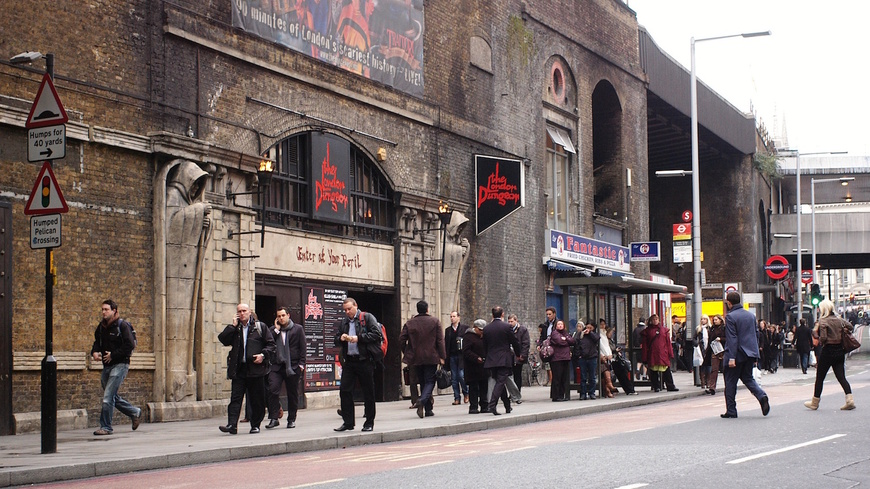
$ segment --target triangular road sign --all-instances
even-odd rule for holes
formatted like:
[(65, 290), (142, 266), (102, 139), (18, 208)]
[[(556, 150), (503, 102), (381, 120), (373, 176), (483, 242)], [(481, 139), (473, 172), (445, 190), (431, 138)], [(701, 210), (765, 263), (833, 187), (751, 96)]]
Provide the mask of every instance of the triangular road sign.
[(69, 209), (58, 184), (50, 163), (46, 160), (37, 178), (24, 210), (25, 215), (37, 215), (67, 213)]
[[(25, 125), (26, 128), (33, 128), (64, 124), (68, 121), (68, 117), (60, 100), (55, 88), (49, 75), (45, 73)], [(50, 90), (44, 90), (47, 86)]]

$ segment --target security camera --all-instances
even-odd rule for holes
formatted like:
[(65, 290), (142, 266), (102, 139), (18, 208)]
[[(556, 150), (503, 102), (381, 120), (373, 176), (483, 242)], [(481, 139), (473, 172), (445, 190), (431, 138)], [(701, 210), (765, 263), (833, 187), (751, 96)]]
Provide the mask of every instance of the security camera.
[(17, 55), (11, 58), (10, 61), (13, 64), (22, 64), (31, 63), (43, 57), (42, 53), (38, 52), (25, 52)]

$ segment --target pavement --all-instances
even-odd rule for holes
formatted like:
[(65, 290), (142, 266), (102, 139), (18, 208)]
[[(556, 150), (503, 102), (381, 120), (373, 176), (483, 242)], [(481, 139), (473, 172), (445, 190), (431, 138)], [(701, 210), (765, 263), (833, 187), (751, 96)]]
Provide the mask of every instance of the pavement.
[[(551, 403), (548, 386), (523, 387), (523, 404), (513, 404), (513, 413), (497, 416), (489, 414), (468, 414), (468, 404), (452, 406), (452, 393), (435, 396), (435, 416), (419, 419), (407, 400), (378, 403), (374, 431), (362, 433), (362, 406), (355, 407), (358, 421), (355, 431), (333, 432), (342, 423), (334, 408), (299, 410), (296, 429), (286, 429), (286, 416), (279, 428), (266, 430), (264, 421), (260, 434), (248, 434), (249, 425), (240, 425), (238, 435), (222, 434), (217, 427), (227, 422), (225, 417), (201, 420), (158, 423), (142, 423), (137, 431), (132, 431), (130, 424), (119, 425), (112, 436), (93, 436), (94, 428), (57, 432), (57, 453), (41, 455), (41, 435), (36, 433), (0, 437), (0, 487), (70, 480), (147, 470), (161, 469), (282, 454), (288, 454), (473, 432), (628, 408), (704, 395), (703, 390), (693, 385), (693, 375), (687, 372), (675, 372), (674, 377), (679, 391), (654, 393), (647, 387), (638, 387), (636, 396), (627, 396), (621, 392), (611, 399), (578, 402), (576, 391), (569, 402)], [(804, 376), (799, 369), (780, 369), (777, 373), (764, 375), (760, 384), (765, 386), (804, 381), (809, 385), (815, 378), (814, 369)], [(724, 386), (720, 376), (716, 397), (722, 399)]]

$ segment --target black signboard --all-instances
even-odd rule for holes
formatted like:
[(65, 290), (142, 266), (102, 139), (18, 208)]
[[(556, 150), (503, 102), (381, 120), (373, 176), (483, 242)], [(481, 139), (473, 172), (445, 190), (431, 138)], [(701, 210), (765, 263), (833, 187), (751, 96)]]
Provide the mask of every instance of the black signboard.
[(338, 360), (339, 348), (334, 346), (334, 337), (340, 322), (344, 316), (342, 304), (347, 295), (346, 290), (326, 289), (314, 287), (305, 287), (306, 300), (303, 306), (303, 321), (307, 344), (307, 359), (305, 375), (305, 389), (309, 391), (328, 390), (333, 389), (339, 385), (340, 375), (340, 368)]
[(517, 160), (475, 155), (476, 195), (476, 234), (480, 234), (520, 208), (524, 206), (524, 174), (522, 161)]
[(310, 161), (312, 181), (314, 185), (313, 191), (309, 193), (312, 199), (311, 208), (313, 218), (334, 222), (345, 223), (350, 223), (350, 146), (348, 141), (333, 135), (314, 132), (310, 135), (312, 148)]

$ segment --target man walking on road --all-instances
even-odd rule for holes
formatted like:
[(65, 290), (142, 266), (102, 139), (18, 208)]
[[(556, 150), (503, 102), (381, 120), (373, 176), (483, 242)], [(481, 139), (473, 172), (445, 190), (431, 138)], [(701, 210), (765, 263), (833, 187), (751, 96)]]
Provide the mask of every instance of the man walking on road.
[(237, 307), (237, 311), (232, 324), (227, 326), (217, 337), (224, 346), (232, 346), (228, 356), (227, 375), (231, 382), (231, 398), (228, 407), (228, 425), (218, 427), (224, 433), (236, 434), (241, 409), (242, 399), (245, 395), (251, 404), (250, 433), (255, 434), (260, 432), (259, 426), (265, 416), (265, 381), (269, 368), (267, 359), (275, 354), (275, 344), (271, 329), (261, 322), (254, 319), (248, 304), (240, 303)]
[[(417, 377), (422, 385), (421, 393), (416, 406), (417, 414), (420, 418), (434, 416), (432, 394), (434, 390), (436, 370), (439, 364), (443, 365), (446, 357), (445, 353), (444, 334), (439, 320), (428, 314), (429, 305), (426, 301), (422, 300), (416, 304), (418, 314), (408, 321), (404, 326), (400, 335), (400, 341), (404, 352), (411, 357), (408, 361), (409, 367), (416, 369)], [(458, 375), (459, 371), (453, 374)]]
[(725, 331), (726, 341), (723, 361), (726, 366), (724, 370), (726, 413), (719, 415), (723, 418), (737, 418), (736, 399), (737, 381), (740, 380), (759, 401), (763, 416), (767, 415), (770, 409), (768, 397), (764, 391), (757, 383), (753, 377), (752, 370), (759, 358), (758, 342), (756, 332), (756, 320), (755, 315), (743, 309), (740, 293), (736, 292), (729, 292), (726, 297), (726, 306), (729, 310), (725, 322)]
[(112, 419), (115, 408), (132, 419), (132, 430), (136, 430), (140, 424), (143, 409), (136, 407), (118, 395), (118, 391), (128, 372), (130, 360), (135, 344), (132, 327), (130, 323), (120, 318), (117, 305), (113, 300), (107, 299), (102, 303), (101, 310), (102, 319), (94, 333), (95, 339), (91, 352), (92, 358), (96, 361), (102, 362), (101, 385), (104, 390), (100, 419), (100, 428), (93, 433), (98, 436), (113, 434)]
[(483, 337), (486, 353), (484, 368), (490, 369), (491, 375), (496, 381), (490, 394), (489, 411), (495, 415), (501, 415), (497, 410), (498, 399), (503, 398), (506, 414), (511, 412), (510, 402), (505, 393), (505, 383), (511, 374), (514, 363), (514, 351), (521, 351), (521, 346), (510, 325), (503, 320), (504, 312), (502, 306), (495, 306), (492, 310), (493, 321), (484, 328)]

